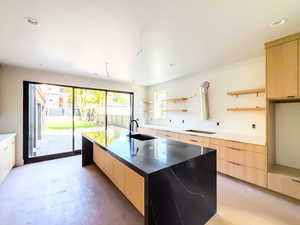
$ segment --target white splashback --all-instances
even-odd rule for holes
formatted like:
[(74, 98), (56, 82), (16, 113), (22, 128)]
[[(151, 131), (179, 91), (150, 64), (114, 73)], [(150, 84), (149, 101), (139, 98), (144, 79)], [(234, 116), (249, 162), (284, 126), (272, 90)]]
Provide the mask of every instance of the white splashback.
[[(254, 111), (244, 112), (230, 112), (226, 111), (227, 108), (236, 107), (244, 107), (265, 106), (265, 94), (260, 94), (257, 98), (256, 94), (235, 96), (230, 96), (225, 93), (245, 89), (261, 88), (265, 86), (265, 57), (264, 56), (220, 68), (219, 69), (190, 76), (156, 85), (149, 87), (147, 93), (149, 99), (153, 99), (153, 93), (157, 90), (166, 90), (168, 98), (185, 97), (193, 97), (184, 102), (172, 103), (168, 103), (168, 108), (179, 108), (188, 109), (188, 113), (175, 112), (177, 113), (167, 113), (165, 120), (154, 120), (150, 113), (148, 119), (148, 124), (165, 125), (181, 128), (189, 128), (207, 130), (222, 131), (250, 135), (265, 136), (265, 112), (258, 112)], [(209, 81), (210, 85), (208, 93), (209, 102), (210, 120), (206, 121), (200, 119), (200, 101), (199, 90), (200, 86), (203, 81)], [(255, 129), (252, 128), (252, 124), (256, 125)], [(221, 126), (216, 126), (218, 121)]]
[(281, 165), (300, 169), (300, 103), (277, 103), (275, 107), (276, 127), (276, 162)]

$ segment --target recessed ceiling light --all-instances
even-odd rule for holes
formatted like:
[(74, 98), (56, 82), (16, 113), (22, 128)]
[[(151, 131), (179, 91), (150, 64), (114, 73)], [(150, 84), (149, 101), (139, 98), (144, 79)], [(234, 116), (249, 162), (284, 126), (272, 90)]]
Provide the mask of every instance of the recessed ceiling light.
[(275, 27), (285, 24), (287, 21), (287, 19), (285, 18), (278, 20), (271, 23), (270, 25), (271, 27)]
[(25, 17), (25, 19), (29, 24), (34, 25), (39, 25), (39, 21), (36, 19), (32, 17)]

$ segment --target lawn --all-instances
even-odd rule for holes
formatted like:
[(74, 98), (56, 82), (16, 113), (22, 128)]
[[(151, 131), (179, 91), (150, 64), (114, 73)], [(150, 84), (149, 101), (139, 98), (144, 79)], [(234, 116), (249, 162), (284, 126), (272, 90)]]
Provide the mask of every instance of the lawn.
[[(47, 122), (46, 127), (48, 129), (55, 130), (59, 130), (72, 129), (72, 121), (58, 121), (60, 122), (50, 121), (52, 122)], [(97, 126), (92, 123), (93, 122), (85, 121), (75, 121), (75, 128), (92, 128)]]

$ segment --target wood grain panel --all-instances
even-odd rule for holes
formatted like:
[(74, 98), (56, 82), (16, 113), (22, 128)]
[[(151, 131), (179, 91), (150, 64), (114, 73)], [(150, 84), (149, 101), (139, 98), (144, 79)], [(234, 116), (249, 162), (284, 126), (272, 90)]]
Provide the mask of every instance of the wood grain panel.
[(283, 194), (300, 200), (300, 179), (298, 178), (294, 178), (280, 174), (273, 173), (269, 173), (268, 176), (268, 188), (272, 190)]
[(257, 169), (246, 167), (245, 168), (245, 180), (256, 185), (263, 187), (267, 187), (267, 173), (264, 171)]
[(93, 159), (95, 163), (103, 172), (118, 188), (126, 197), (136, 208), (140, 213), (144, 215), (144, 178), (128, 167), (117, 159), (112, 156), (107, 152), (99, 146), (94, 144), (93, 149)]
[(293, 97), (298, 96), (298, 41), (296, 40), (284, 44), (272, 47), (267, 49), (267, 98)]
[(125, 195), (128, 199), (138, 210), (143, 216), (144, 214), (144, 178), (129, 168), (127, 167), (125, 167)]
[(246, 161), (245, 165), (248, 167), (254, 168), (262, 170), (267, 171), (267, 165), (266, 156), (267, 155), (263, 154), (252, 152), (247, 151), (246, 154)]

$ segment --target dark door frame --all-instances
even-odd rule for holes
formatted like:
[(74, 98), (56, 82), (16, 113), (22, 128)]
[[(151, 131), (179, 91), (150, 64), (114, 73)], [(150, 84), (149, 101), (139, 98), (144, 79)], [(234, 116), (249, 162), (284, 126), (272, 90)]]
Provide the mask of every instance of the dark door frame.
[[(37, 162), (54, 159), (71, 156), (77, 155), (81, 154), (81, 150), (75, 150), (75, 145), (74, 134), (75, 130), (74, 125), (74, 121), (75, 97), (74, 93), (76, 88), (81, 89), (96, 90), (101, 91), (105, 91), (105, 128), (107, 131), (107, 92), (112, 92), (119, 93), (130, 94), (130, 102), (131, 112), (130, 119), (134, 118), (134, 93), (132, 92), (121, 91), (105, 89), (101, 89), (86, 87), (73, 86), (61, 84), (44, 83), (31, 81), (25, 81), (24, 79), (23, 84), (23, 158), (25, 164)], [(72, 117), (73, 130), (72, 141), (72, 147), (73, 151), (48, 155), (29, 158), (29, 102), (29, 84), (37, 84), (52, 85), (72, 88), (73, 92)]]

